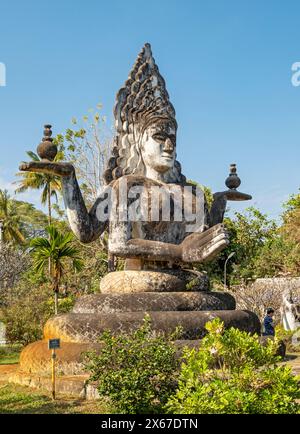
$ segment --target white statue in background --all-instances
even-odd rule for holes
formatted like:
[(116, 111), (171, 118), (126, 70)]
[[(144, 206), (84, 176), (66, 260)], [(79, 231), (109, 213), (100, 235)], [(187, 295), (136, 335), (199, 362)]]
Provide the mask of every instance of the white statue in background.
[(295, 331), (292, 338), (292, 345), (300, 345), (300, 299), (299, 294), (296, 294), (295, 291), (288, 289), (283, 292), (281, 310), (281, 318), (283, 326), (286, 331)]

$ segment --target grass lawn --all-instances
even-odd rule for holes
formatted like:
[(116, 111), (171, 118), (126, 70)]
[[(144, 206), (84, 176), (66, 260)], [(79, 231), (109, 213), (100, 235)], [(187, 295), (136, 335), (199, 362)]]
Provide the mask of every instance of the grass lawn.
[(0, 365), (13, 364), (17, 363), (19, 362), (19, 358), (22, 347), (23, 346), (17, 345), (1, 345), (0, 348)]
[(82, 414), (102, 414), (109, 413), (109, 407), (102, 402), (98, 401), (89, 401), (58, 395), (57, 400), (53, 401), (49, 394), (26, 387), (12, 384), (0, 383), (0, 414)]
[[(104, 404), (103, 401), (89, 401), (70, 397), (58, 394), (57, 398), (54, 402), (51, 397), (50, 393), (34, 389), (24, 386), (12, 384), (0, 380), (0, 414), (77, 414), (99, 414), (110, 413), (109, 406)], [(5, 345), (0, 347), (0, 365), (8, 365), (18, 363), (20, 354), (22, 347), (18, 345)]]

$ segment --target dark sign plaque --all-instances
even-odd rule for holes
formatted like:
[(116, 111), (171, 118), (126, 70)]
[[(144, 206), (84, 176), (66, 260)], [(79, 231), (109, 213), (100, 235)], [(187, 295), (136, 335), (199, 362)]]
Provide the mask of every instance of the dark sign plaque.
[(49, 351), (51, 349), (59, 349), (60, 347), (60, 339), (49, 339), (48, 343), (48, 347)]

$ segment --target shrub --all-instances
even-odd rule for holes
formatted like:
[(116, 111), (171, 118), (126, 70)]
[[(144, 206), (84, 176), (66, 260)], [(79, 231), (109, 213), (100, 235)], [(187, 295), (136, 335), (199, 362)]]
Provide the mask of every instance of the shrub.
[(19, 343), (24, 345), (42, 338), (43, 326), (47, 319), (52, 315), (48, 305), (49, 298), (52, 294), (46, 285), (28, 287), (25, 283), (16, 287), (11, 294), (10, 302), (7, 307), (3, 308), (1, 317), (6, 326), (6, 338), (9, 343)]
[(116, 410), (121, 413), (133, 414), (140, 413), (160, 413), (165, 403), (176, 388), (176, 374), (178, 370), (178, 362), (175, 356), (176, 348), (171, 342), (175, 335), (166, 336), (152, 331), (150, 317), (146, 315), (143, 325), (135, 331), (128, 334), (122, 334), (116, 337), (109, 331), (104, 332), (101, 337), (103, 347), (99, 354), (92, 352), (87, 353), (85, 359), (86, 369), (92, 373), (90, 381), (97, 381), (99, 394), (108, 397)]
[[(47, 320), (54, 315), (54, 306), (53, 293), (48, 284), (33, 284), (28, 281), (24, 281), (15, 287), (10, 289), (7, 306), (2, 308), (0, 316), (6, 327), (6, 338), (9, 343), (18, 343), (26, 345), (37, 340), (42, 339), (43, 333), (43, 327)], [(68, 312), (72, 307), (74, 302), (73, 297), (66, 297), (59, 300), (59, 305), (60, 313)]]
[(296, 413), (300, 410), (296, 400), (300, 398), (298, 379), (292, 375), (290, 368), (285, 366), (277, 366), (278, 357), (274, 355), (278, 344), (277, 340), (269, 340), (266, 346), (260, 345), (258, 336), (253, 336), (234, 328), (224, 331), (224, 324), (218, 319), (206, 324), (209, 333), (203, 338), (199, 349), (185, 349), (183, 355), (184, 362), (182, 364), (176, 393), (169, 400), (166, 406), (167, 411), (179, 414), (206, 414), (258, 413)]

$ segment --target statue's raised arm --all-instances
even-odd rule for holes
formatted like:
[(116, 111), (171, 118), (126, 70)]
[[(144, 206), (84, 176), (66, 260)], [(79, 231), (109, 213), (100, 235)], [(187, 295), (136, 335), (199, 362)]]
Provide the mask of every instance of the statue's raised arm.
[(97, 218), (96, 211), (99, 204), (106, 196), (104, 191), (102, 195), (96, 202), (92, 209), (88, 212), (83, 199), (78, 183), (73, 165), (67, 162), (54, 162), (57, 152), (57, 148), (51, 137), (52, 133), (51, 129), (51, 125), (45, 125), (44, 133), (44, 137), (37, 149), (38, 154), (41, 160), (21, 163), (19, 170), (24, 171), (48, 174), (54, 176), (60, 177), (61, 181), (63, 196), (68, 219), (72, 230), (78, 239), (82, 242), (87, 243), (92, 241), (99, 237), (108, 225), (108, 219), (102, 221)]

